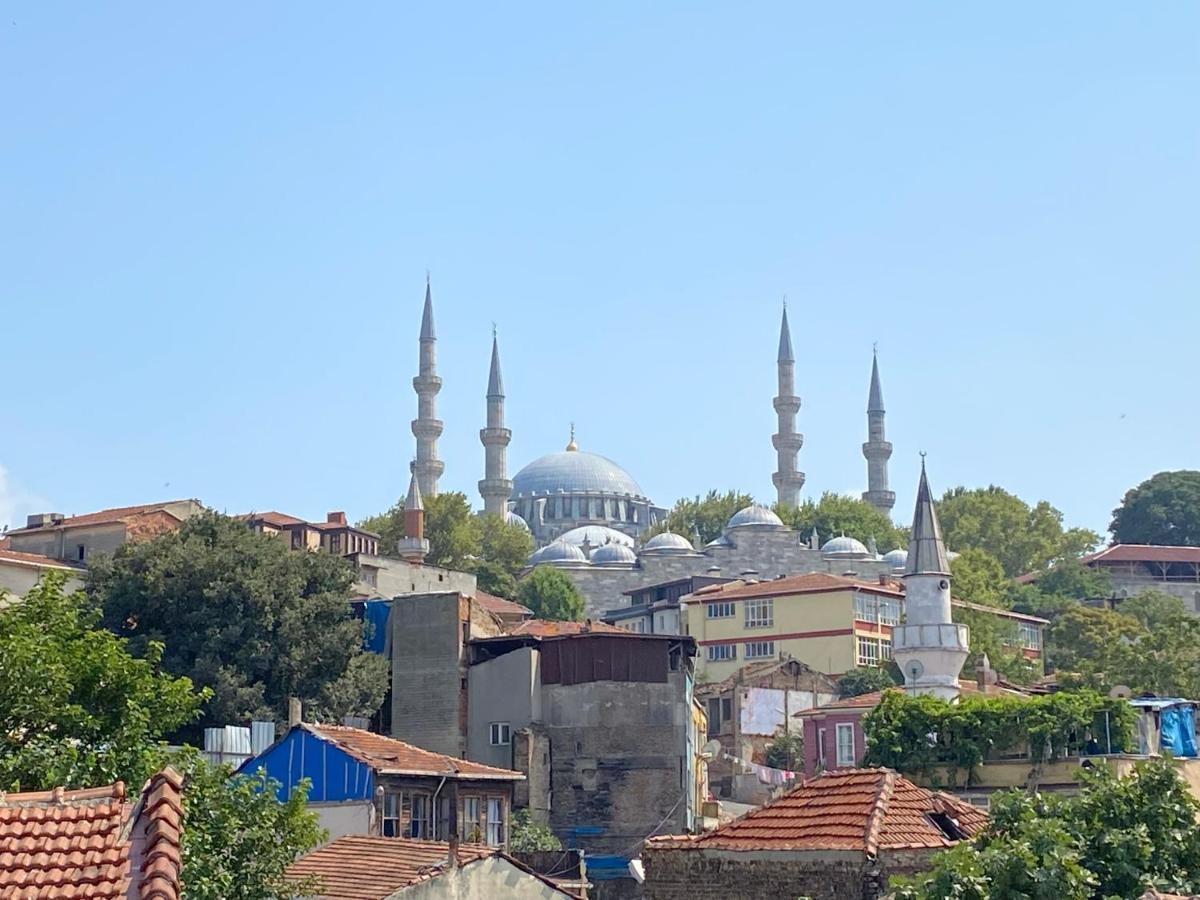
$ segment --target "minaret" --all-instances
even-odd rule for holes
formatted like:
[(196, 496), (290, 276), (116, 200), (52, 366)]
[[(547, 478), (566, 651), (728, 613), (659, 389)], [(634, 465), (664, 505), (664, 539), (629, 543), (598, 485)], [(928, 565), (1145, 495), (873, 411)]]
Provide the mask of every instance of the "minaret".
[(803, 443), (803, 435), (795, 431), (796, 417), (801, 405), (800, 399), (795, 395), (794, 374), (795, 367), (785, 301), (782, 318), (778, 354), (778, 395), (773, 399), (778, 418), (778, 431), (772, 438), (773, 445), (777, 452), (777, 470), (773, 475), (773, 482), (777, 490), (777, 500), (780, 505), (799, 506), (799, 491), (805, 482), (805, 474), (797, 470), (798, 453)]
[(511, 430), (504, 426), (504, 394), (496, 334), (493, 328), (493, 342), (489, 378), (486, 398), (487, 404), (486, 427), (480, 430), (480, 438), (485, 450), (485, 477), (477, 485), (484, 502), (484, 513), (505, 516), (513, 482), (507, 478), (506, 449), (511, 439)]
[(418, 565), (422, 564), (430, 548), (429, 542), (424, 536), (424, 508), (416, 472), (410, 478), (410, 485), (404, 508), (404, 520), (405, 536), (398, 541), (397, 550), (401, 560)]
[(868, 464), (868, 490), (862, 494), (862, 499), (889, 517), (895, 502), (895, 493), (889, 490), (888, 479), (888, 461), (892, 453), (892, 444), (885, 439), (885, 412), (878, 368), (877, 355), (873, 353), (873, 360), (867, 413), (868, 423), (868, 440), (861, 447)]
[(893, 658), (905, 676), (905, 688), (908, 693), (954, 699), (959, 693), (958, 677), (969, 651), (969, 632), (966, 625), (953, 623), (951, 613), (950, 568), (935, 511), (922, 457), (922, 469), (912, 526), (905, 575), (905, 624), (893, 628)]
[(438, 480), (444, 470), (444, 463), (437, 458), (437, 441), (443, 431), (443, 422), (436, 417), (436, 397), (441, 388), (441, 380), (436, 373), (436, 341), (430, 285), (428, 275), (419, 341), (419, 375), (413, 379), (414, 389), (418, 397), (418, 416), (412, 423), (412, 430), (417, 441), (416, 458), (411, 467), (424, 496), (433, 497), (438, 494)]

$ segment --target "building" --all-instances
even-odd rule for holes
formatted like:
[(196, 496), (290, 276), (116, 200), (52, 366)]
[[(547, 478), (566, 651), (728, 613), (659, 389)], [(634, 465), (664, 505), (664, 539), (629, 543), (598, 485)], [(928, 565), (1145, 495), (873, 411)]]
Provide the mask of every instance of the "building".
[[(762, 803), (768, 790), (746, 767), (724, 757), (728, 756), (765, 766), (767, 746), (781, 730), (800, 730), (795, 713), (834, 702), (837, 697), (836, 683), (830, 678), (796, 659), (786, 657), (747, 664), (722, 681), (702, 683), (696, 687), (696, 698), (707, 710), (707, 739), (720, 741), (721, 751), (708, 761), (708, 778), (714, 794), (719, 798), (744, 803)], [(801, 770), (803, 761), (798, 759), (785, 768)]]
[[(1200, 547), (1126, 544), (1117, 544), (1080, 558), (1083, 565), (1105, 572), (1111, 580), (1111, 596), (1082, 599), (1107, 601), (1115, 607), (1122, 600), (1150, 590), (1155, 590), (1171, 594), (1183, 600), (1189, 610), (1200, 614)], [(1018, 580), (1026, 583), (1034, 581), (1043, 573), (1038, 572), (1021, 576)]]
[(706, 834), (657, 837), (648, 840), (642, 855), (645, 877), (645, 896), (661, 900), (726, 900), (731, 897), (809, 897), (817, 900), (875, 900), (886, 895), (891, 876), (912, 874), (926, 869), (932, 855), (976, 834), (985, 826), (987, 815), (954, 796), (923, 789), (894, 771), (884, 769), (852, 769), (826, 773), (797, 786), (770, 803)]
[(708, 585), (730, 582), (733, 578), (707, 575), (688, 577), (626, 591), (628, 605), (608, 610), (602, 617), (602, 621), (635, 633), (682, 634), (683, 628), (680, 612), (680, 599)]
[(26, 527), (7, 532), (10, 550), (76, 563), (85, 563), (95, 554), (111, 555), (124, 543), (144, 541), (175, 530), (189, 517), (204, 510), (197, 500), (178, 500), (161, 503), (102, 510), (94, 513), (66, 517), (58, 513), (45, 513), (28, 516)]
[(285, 538), (293, 550), (322, 550), (339, 556), (353, 556), (358, 554), (375, 555), (379, 553), (380, 535), (350, 525), (343, 511), (328, 512), (325, 522), (313, 522), (275, 511), (260, 513), (251, 513), (240, 517), (256, 532)]
[(139, 794), (128, 798), (123, 783), (90, 789), (66, 791), (62, 788), (36, 793), (0, 793), (0, 896), (7, 898), (124, 898), (128, 900), (179, 900), (181, 893), (182, 778), (170, 767), (150, 778)]
[(303, 723), (293, 727), (268, 749), (243, 763), (237, 772), (251, 775), (261, 768), (280, 784), (279, 801), (286, 802), (303, 778), (312, 781), (307, 806), (316, 812), (330, 836), (363, 835), (445, 841), (456, 824), (461, 840), (500, 848), (507, 844), (514, 785), (525, 778), (521, 773), (432, 752), (399, 740), (352, 727)]
[(562, 900), (578, 898), (549, 879), (534, 872), (510, 856), (492, 847), (436, 841), (404, 840), (347, 835), (298, 859), (288, 870), (288, 877), (299, 883), (307, 896), (316, 895), (327, 900), (473, 900)]
[(685, 831), (693, 827), (700, 801), (695, 771), (704, 739), (702, 712), (693, 705), (693, 641), (683, 636), (633, 634), (601, 625), (531, 621), (512, 634), (474, 640), (470, 646), (468, 758), (521, 771), (528, 777), (516, 802), (528, 807), (534, 820), (548, 824), (565, 846), (588, 850), (590, 877), (625, 876), (630, 853), (647, 836), (661, 830)]
[(82, 564), (63, 561), (40, 555), (15, 551), (0, 546), (0, 606), (8, 599), (23, 596), (40, 581), (43, 575), (48, 572), (59, 572), (64, 578), (64, 590), (71, 592), (82, 587), (84, 571)]

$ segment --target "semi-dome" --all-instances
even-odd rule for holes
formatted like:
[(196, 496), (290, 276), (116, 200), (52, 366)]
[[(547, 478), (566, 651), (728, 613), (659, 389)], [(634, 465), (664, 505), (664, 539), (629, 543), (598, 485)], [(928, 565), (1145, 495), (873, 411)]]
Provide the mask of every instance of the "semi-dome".
[(772, 510), (760, 505), (750, 505), (735, 513), (729, 520), (725, 528), (730, 529), (747, 526), (769, 526), (777, 528), (785, 527), (782, 521)]
[(525, 519), (511, 510), (505, 512), (505, 522), (510, 525), (515, 525), (521, 528), (527, 532), (530, 531), (528, 524)]
[(841, 558), (867, 559), (873, 556), (864, 544), (853, 538), (843, 535), (831, 539), (821, 546), (821, 552), (823, 556)]
[(577, 546), (582, 545), (585, 541), (592, 547), (597, 547), (612, 543), (623, 545), (632, 548), (636, 542), (632, 537), (610, 527), (599, 525), (583, 525), (572, 529), (561, 535), (558, 539)]
[(600, 455), (576, 450), (568, 450), (544, 455), (525, 466), (513, 478), (512, 496), (527, 496), (535, 494), (554, 494), (560, 491), (571, 494), (587, 492), (644, 497), (640, 486), (627, 472), (614, 462)]
[(619, 543), (608, 543), (592, 551), (590, 561), (596, 565), (633, 565), (637, 559), (635, 552), (629, 546)]
[(542, 564), (558, 565), (588, 562), (587, 558), (578, 546), (559, 539), (534, 552), (529, 559), (529, 564), (534, 566)]
[(882, 559), (892, 570), (902, 570), (906, 567), (908, 554), (907, 550), (903, 548), (897, 548), (883, 555)]
[(687, 539), (680, 535), (669, 531), (665, 531), (651, 538), (642, 549), (643, 553), (661, 554), (694, 553), (694, 547)]

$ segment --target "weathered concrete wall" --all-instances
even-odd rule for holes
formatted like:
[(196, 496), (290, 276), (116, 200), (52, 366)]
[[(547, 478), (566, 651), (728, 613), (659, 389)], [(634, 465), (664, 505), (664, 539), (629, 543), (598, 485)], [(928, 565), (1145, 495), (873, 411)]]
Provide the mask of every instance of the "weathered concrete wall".
[(487, 900), (563, 900), (563, 894), (539, 878), (526, 872), (499, 856), (476, 861), (452, 871), (445, 871), (436, 877), (406, 888), (391, 896), (399, 900)]
[(465, 713), (465, 702), (461, 682), (463, 629), (459, 609), (459, 596), (456, 592), (402, 596), (394, 598), (392, 612), (392, 736), (426, 749), (458, 757), (465, 751), (465, 730), (459, 724)]
[(31, 565), (10, 563), (0, 558), (0, 605), (11, 599), (23, 596), (36, 585), (45, 571), (55, 571), (66, 575), (64, 591), (68, 593), (83, 588), (82, 571), (68, 572), (62, 569), (44, 570)]
[(537, 690), (540, 655), (534, 648), (524, 647), (476, 665), (470, 669), (468, 688), (468, 707), (470, 711), (467, 739), (467, 759), (504, 768), (513, 768), (513, 747), (509, 745), (492, 746), (490, 742), (491, 722), (508, 722), (511, 735), (541, 717), (541, 693)]
[(513, 805), (518, 808), (528, 808), (532, 819), (539, 824), (550, 825), (552, 759), (550, 739), (542, 725), (534, 724), (513, 734), (512, 759), (512, 768), (526, 775), (526, 779), (514, 785)]
[(41, 555), (56, 559), (79, 561), (78, 546), (83, 545), (85, 562), (96, 555), (111, 555), (126, 542), (126, 527), (122, 522), (88, 527), (67, 529), (49, 528), (24, 534), (14, 534), (10, 536), (11, 550)]
[(356, 587), (369, 595), (390, 598), (400, 594), (419, 593), (457, 592), (469, 597), (475, 595), (477, 584), (473, 574), (445, 569), (433, 566), (415, 565), (401, 560), (361, 553), (355, 555), (354, 561), (360, 571), (367, 568), (376, 570), (374, 586), (356, 581)]
[(370, 835), (374, 809), (371, 803), (367, 801), (358, 802), (324, 803), (308, 803), (307, 808), (317, 814), (320, 826), (328, 831), (328, 841), (347, 835)]

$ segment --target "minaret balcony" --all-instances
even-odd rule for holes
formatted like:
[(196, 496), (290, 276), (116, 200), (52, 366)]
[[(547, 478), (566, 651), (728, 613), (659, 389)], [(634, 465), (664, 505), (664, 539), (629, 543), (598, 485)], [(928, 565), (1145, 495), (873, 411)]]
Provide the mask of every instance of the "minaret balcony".
[(947, 650), (969, 652), (969, 626), (958, 623), (935, 623), (937, 624), (906, 625), (894, 627), (892, 632), (893, 648), (893, 655), (900, 651), (932, 651)]
[(486, 427), (480, 430), (480, 438), (483, 445), (501, 445), (506, 446), (510, 443), (512, 434), (510, 429), (503, 427)]
[(773, 404), (777, 413), (782, 414), (790, 414), (794, 415), (799, 412), (801, 405), (801, 401), (799, 397), (792, 395), (787, 396), (778, 396), (773, 399)]
[(862, 499), (869, 504), (879, 509), (883, 509), (890, 510), (894, 507), (896, 498), (895, 492), (888, 490), (869, 490), (862, 493)]
[(868, 459), (881, 457), (886, 459), (891, 457), (893, 450), (893, 446), (891, 442), (887, 441), (869, 441), (863, 443), (862, 448), (863, 455)]
[(510, 479), (496, 478), (486, 478), (478, 482), (478, 488), (480, 495), (485, 497), (502, 495), (506, 499), (511, 495), (512, 489), (512, 482)]
[(419, 418), (412, 420), (412, 431), (415, 437), (422, 439), (434, 439), (438, 437), (443, 433), (444, 427), (443, 421), (438, 419), (427, 419)]
[(442, 380), (439, 376), (432, 374), (421, 374), (414, 377), (412, 382), (415, 392), (419, 394), (426, 393), (438, 393), (442, 386)]
[(772, 443), (776, 451), (790, 453), (798, 452), (803, 447), (803, 435), (797, 432), (790, 433), (778, 433), (772, 436)]

